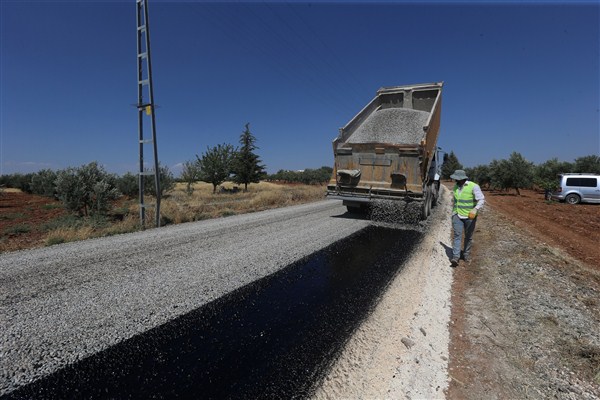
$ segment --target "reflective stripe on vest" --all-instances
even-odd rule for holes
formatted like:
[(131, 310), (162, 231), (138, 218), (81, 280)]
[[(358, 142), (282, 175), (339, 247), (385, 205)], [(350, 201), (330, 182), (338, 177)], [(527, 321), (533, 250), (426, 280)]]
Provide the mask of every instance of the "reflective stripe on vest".
[(474, 196), (473, 189), (476, 184), (473, 182), (467, 182), (463, 187), (461, 192), (459, 193), (458, 185), (455, 185), (453, 192), (454, 196), (454, 202), (453, 213), (457, 213), (459, 216), (468, 217), (470, 211), (474, 208), (477, 203)]

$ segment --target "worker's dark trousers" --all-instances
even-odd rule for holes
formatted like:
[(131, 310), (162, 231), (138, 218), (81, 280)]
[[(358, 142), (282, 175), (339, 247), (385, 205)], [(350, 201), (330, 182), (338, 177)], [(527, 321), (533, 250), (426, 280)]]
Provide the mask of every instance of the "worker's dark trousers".
[(472, 237), (475, 230), (476, 222), (477, 218), (473, 219), (462, 219), (456, 214), (452, 215), (453, 237), (453, 259), (459, 259), (460, 257), (462, 236), (464, 231), (464, 248), (463, 255), (465, 258), (470, 257), (472, 242)]

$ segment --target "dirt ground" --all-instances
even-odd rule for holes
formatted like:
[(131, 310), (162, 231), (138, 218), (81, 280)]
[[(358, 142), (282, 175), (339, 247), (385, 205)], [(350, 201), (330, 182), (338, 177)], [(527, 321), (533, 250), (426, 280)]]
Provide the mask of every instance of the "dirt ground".
[(571, 399), (600, 399), (600, 205), (570, 205), (545, 201), (542, 193), (523, 191), (521, 196), (503, 193), (485, 192), (487, 204), (479, 218), (474, 240), (474, 260), (468, 265), (461, 263), (455, 270), (452, 292), (451, 336), (449, 370), (451, 380), (447, 394), (449, 399), (544, 399), (548, 398)]
[(22, 192), (18, 190), (6, 189), (0, 193), (0, 253), (4, 251), (11, 251), (43, 246), (46, 233), (43, 228), (45, 224), (62, 215), (68, 214), (62, 206), (60, 202), (47, 197), (28, 194)]

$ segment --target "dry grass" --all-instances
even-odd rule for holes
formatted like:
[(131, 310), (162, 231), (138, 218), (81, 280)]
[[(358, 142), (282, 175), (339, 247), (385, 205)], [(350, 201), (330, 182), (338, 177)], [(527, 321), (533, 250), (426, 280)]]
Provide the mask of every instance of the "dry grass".
[(70, 242), (99, 237), (109, 236), (122, 233), (133, 232), (140, 229), (138, 216), (129, 215), (121, 221), (107, 224), (104, 226), (96, 226), (93, 224), (82, 224), (74, 226), (65, 226), (52, 229), (46, 234), (45, 243), (47, 246), (66, 242)]
[[(204, 183), (196, 183), (191, 194), (186, 193), (186, 184), (177, 184), (175, 189), (161, 201), (161, 214), (164, 223), (180, 223), (247, 213), (304, 203), (320, 200), (324, 198), (325, 191), (324, 187), (304, 185), (292, 186), (262, 182), (258, 184), (249, 185), (247, 192), (227, 193), (212, 193), (212, 185)], [(221, 186), (231, 190), (235, 184), (227, 183)]]
[[(247, 192), (227, 193), (213, 193), (212, 185), (205, 183), (197, 183), (193, 185), (193, 193), (187, 194), (185, 183), (178, 183), (175, 189), (165, 195), (161, 203), (161, 225), (175, 224), (247, 213), (311, 202), (323, 199), (325, 195), (325, 186), (295, 185), (283, 185), (265, 182), (249, 185)], [(139, 230), (139, 206), (135, 200), (125, 203), (126, 214), (122, 221), (116, 221), (104, 226), (76, 226), (58, 227), (48, 232), (45, 242), (48, 245), (116, 234)], [(154, 227), (154, 208), (148, 208), (146, 214), (147, 227)], [(226, 183), (221, 186), (231, 190), (235, 185), (231, 183)], [(154, 198), (146, 198), (146, 204), (154, 204)]]

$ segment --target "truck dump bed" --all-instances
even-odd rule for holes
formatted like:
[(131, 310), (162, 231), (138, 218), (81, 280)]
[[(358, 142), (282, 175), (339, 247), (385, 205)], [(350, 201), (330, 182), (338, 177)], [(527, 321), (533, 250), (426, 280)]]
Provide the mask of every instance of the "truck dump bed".
[(340, 129), (338, 137), (333, 141), (333, 147), (335, 162), (333, 176), (328, 186), (328, 195), (340, 198), (350, 207), (379, 198), (384, 199), (407, 199), (429, 201), (429, 196), (437, 196), (436, 187), (431, 186), (434, 181), (438, 134), (440, 123), (442, 83), (431, 83), (405, 86), (387, 87), (378, 90), (375, 98), (364, 107), (353, 119)]

